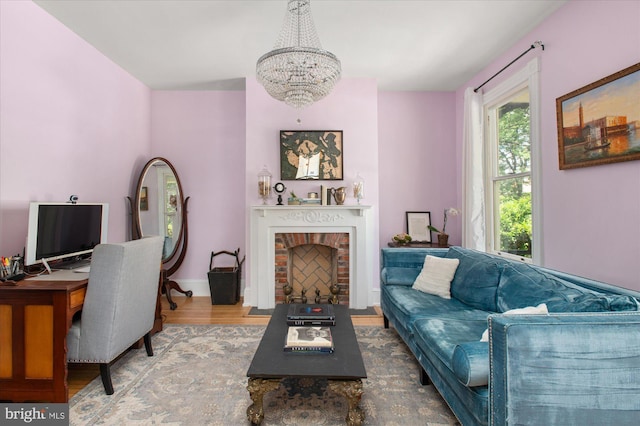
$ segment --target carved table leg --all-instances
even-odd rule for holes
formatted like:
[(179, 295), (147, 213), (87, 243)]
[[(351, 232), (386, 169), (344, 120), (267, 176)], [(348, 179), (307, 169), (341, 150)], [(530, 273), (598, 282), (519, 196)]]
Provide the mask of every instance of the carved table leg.
[(347, 425), (352, 426), (359, 426), (364, 424), (365, 415), (359, 405), (363, 392), (363, 385), (360, 379), (355, 380), (335, 381), (331, 379), (328, 383), (329, 389), (346, 397), (348, 402), (349, 409), (346, 418)]
[(272, 390), (277, 389), (280, 383), (280, 379), (269, 379), (249, 378), (247, 388), (250, 394), (250, 397), (253, 402), (247, 409), (247, 417), (252, 425), (259, 425), (264, 418), (263, 401), (264, 394)]

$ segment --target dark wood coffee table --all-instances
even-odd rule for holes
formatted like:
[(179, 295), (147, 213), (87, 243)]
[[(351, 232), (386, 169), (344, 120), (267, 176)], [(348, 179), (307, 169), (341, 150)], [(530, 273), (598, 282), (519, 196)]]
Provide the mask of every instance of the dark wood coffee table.
[(331, 328), (335, 351), (330, 354), (314, 354), (284, 353), (283, 348), (288, 327), (286, 317), (289, 305), (277, 304), (247, 373), (248, 381), (247, 389), (253, 402), (247, 409), (247, 418), (254, 425), (260, 424), (264, 418), (263, 401), (264, 394), (278, 387), (283, 378), (304, 378), (327, 379), (329, 389), (346, 397), (348, 402), (348, 410), (346, 421), (348, 425), (363, 425), (365, 415), (359, 405), (363, 392), (362, 379), (366, 378), (366, 371), (353, 326), (347, 307), (342, 305), (335, 305), (336, 325)]

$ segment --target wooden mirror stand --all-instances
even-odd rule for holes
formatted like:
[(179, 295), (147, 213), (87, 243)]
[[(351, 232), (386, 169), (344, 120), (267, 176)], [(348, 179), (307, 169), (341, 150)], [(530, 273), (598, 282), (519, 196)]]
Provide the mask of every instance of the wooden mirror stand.
[(184, 198), (181, 184), (175, 169), (169, 161), (160, 157), (156, 157), (147, 162), (142, 171), (139, 178), (134, 199), (128, 198), (131, 204), (132, 214), (132, 238), (137, 239), (150, 235), (162, 235), (165, 239), (163, 254), (160, 289), (162, 294), (166, 294), (171, 309), (175, 310), (178, 306), (172, 299), (170, 290), (175, 290), (189, 297), (193, 295), (192, 291), (184, 291), (178, 283), (169, 278), (181, 265), (186, 255), (188, 240), (187, 206), (190, 197)]

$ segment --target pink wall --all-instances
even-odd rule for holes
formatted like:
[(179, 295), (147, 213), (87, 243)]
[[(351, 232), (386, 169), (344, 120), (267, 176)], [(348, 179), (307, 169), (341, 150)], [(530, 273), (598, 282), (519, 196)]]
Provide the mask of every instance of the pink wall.
[[(152, 92), (33, 3), (1, 1), (0, 13), (0, 254), (7, 255), (22, 251), (29, 200), (64, 201), (74, 192), (83, 201), (108, 201), (111, 205), (109, 240), (122, 241), (128, 239), (129, 219), (125, 196), (132, 194), (140, 169), (153, 156), (165, 156), (177, 167), (186, 194), (192, 197), (189, 210), (191, 237), (187, 261), (176, 277), (205, 280), (210, 251), (240, 247), (246, 253), (247, 206), (260, 203), (256, 189), (257, 172), (267, 163), (278, 182), (278, 132), (282, 129), (343, 129), (345, 139), (345, 181), (330, 186), (350, 185), (358, 171), (366, 180), (364, 204), (373, 205), (374, 221), (381, 224), (378, 239), (383, 247), (393, 234), (403, 231), (405, 210), (430, 210), (435, 226), (442, 225), (442, 209), (460, 204), (462, 96), (466, 84), (455, 93), (379, 93), (374, 79), (343, 79), (329, 97), (300, 112), (270, 98), (254, 79), (248, 79), (246, 92)], [(573, 1), (563, 7), (467, 84), (475, 87), (540, 38), (548, 49), (528, 54), (541, 56), (544, 265), (640, 290), (640, 273), (636, 264), (640, 246), (640, 161), (562, 171), (558, 171), (555, 98), (637, 62), (640, 58), (640, 2), (585, 2)], [(320, 184), (309, 182), (284, 182), (300, 194), (317, 190)], [(455, 244), (460, 241), (460, 220), (451, 221), (448, 228)], [(488, 85), (488, 90), (508, 76), (514, 68)], [(377, 277), (377, 262), (371, 269)]]
[[(179, 176), (185, 197), (191, 196), (188, 206), (189, 243), (185, 261), (174, 277), (179, 278), (206, 280), (211, 251), (241, 249), (241, 257), (247, 253), (245, 242), (245, 201), (244, 197), (245, 133), (245, 95), (243, 91), (229, 92), (195, 91), (152, 91), (151, 126), (152, 156), (164, 157), (173, 164)], [(222, 262), (233, 261), (229, 259), (216, 258), (216, 266), (228, 266)]]
[(129, 221), (127, 199), (134, 185), (134, 165), (148, 154), (150, 147), (149, 126), (150, 90), (113, 63), (33, 3), (24, 1), (1, 1), (0, 6), (0, 213), (0, 253), (4, 256), (22, 253), (26, 237), (28, 202), (33, 201), (66, 201), (72, 193), (78, 195), (81, 202), (110, 202), (109, 240), (115, 242), (128, 240)]
[(636, 161), (561, 171), (558, 166), (558, 152), (555, 99), (640, 61), (640, 2), (630, 1), (586, 2), (573, 0), (564, 6), (467, 84), (460, 88), (456, 94), (458, 163), (460, 167), (463, 92), (465, 87), (478, 85), (526, 49), (534, 40), (542, 40), (547, 48), (544, 52), (535, 50), (485, 87), (489, 90), (537, 54), (541, 57), (541, 110), (543, 242), (543, 265), (640, 291), (640, 270), (638, 263), (640, 252), (640, 163)]
[[(454, 165), (456, 160), (455, 139), (455, 95), (451, 92), (408, 93), (404, 92), (381, 92), (378, 96), (379, 133), (380, 219), (380, 245), (385, 247), (395, 234), (406, 231), (406, 211), (430, 211), (433, 226), (442, 229), (444, 209), (451, 207), (461, 207), (457, 204), (456, 169)], [(452, 219), (448, 221), (446, 230), (450, 235), (450, 244), (460, 244), (460, 220)], [(436, 241), (436, 234), (431, 237)]]
[[(346, 186), (350, 189), (358, 171), (365, 181), (365, 197), (361, 204), (373, 205), (372, 216), (373, 223), (378, 223), (379, 181), (377, 87), (375, 79), (342, 79), (328, 97), (302, 110), (297, 110), (271, 98), (255, 79), (247, 79), (246, 86), (247, 105), (246, 126), (245, 198), (247, 206), (261, 204), (257, 189), (257, 175), (265, 164), (274, 176), (273, 183), (278, 182), (280, 174), (279, 161), (279, 130), (343, 130), (344, 174), (344, 181), (326, 181), (329, 187)], [(301, 197), (312, 191), (319, 191), (320, 182), (283, 181), (289, 190), (293, 189)], [(375, 264), (371, 265), (373, 277), (378, 277), (379, 271), (377, 256)], [(356, 204), (356, 200), (349, 194), (345, 204)], [(247, 285), (251, 285), (247, 266)], [(379, 239), (376, 231), (375, 240)], [(378, 286), (377, 279), (373, 286)], [(275, 205), (275, 199), (270, 202)]]
[[(374, 79), (344, 79), (339, 82), (331, 94), (321, 101), (301, 110), (295, 109), (271, 98), (255, 79), (247, 79), (246, 89), (247, 103), (247, 158), (246, 163), (247, 205), (253, 205), (262, 203), (257, 191), (257, 175), (265, 164), (270, 168), (274, 182), (279, 181), (280, 172), (279, 163), (279, 130), (343, 130), (344, 170), (344, 181), (327, 181), (327, 186), (350, 186), (358, 173), (365, 179), (366, 200), (361, 201), (365, 204), (377, 205), (378, 195), (378, 175), (377, 86)], [(299, 196), (306, 196), (307, 192), (319, 190), (320, 182), (284, 181), (289, 191), (293, 189)], [(355, 200), (349, 195), (345, 204), (356, 204)]]

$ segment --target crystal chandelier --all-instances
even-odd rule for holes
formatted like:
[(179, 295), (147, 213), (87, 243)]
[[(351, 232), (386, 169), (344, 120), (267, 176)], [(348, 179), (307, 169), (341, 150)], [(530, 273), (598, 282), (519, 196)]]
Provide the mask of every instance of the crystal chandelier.
[(270, 96), (296, 108), (303, 108), (323, 98), (330, 93), (341, 74), (341, 64), (335, 55), (322, 49), (311, 15), (310, 0), (289, 0), (284, 24), (273, 50), (265, 54), (257, 60), (256, 71), (258, 81), (263, 85)]

